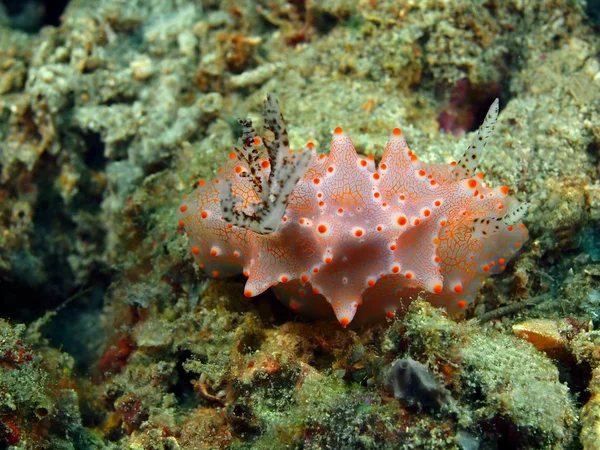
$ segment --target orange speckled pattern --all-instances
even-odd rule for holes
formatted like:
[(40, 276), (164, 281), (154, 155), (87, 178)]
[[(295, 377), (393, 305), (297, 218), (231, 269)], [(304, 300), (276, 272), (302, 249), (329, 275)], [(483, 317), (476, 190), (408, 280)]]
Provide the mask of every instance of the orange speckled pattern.
[[(244, 295), (251, 297), (273, 288), (277, 297), (295, 311), (319, 318), (336, 317), (341, 325), (383, 319), (421, 293), (433, 304), (445, 307), (452, 316), (459, 316), (473, 300), (485, 277), (502, 271), (509, 260), (528, 239), (524, 224), (506, 218), (511, 215), (515, 218), (518, 202), (509, 195), (507, 187), (490, 188), (484, 184), (473, 163), (439, 165), (422, 163), (408, 147), (400, 127), (391, 131), (382, 160), (377, 165), (373, 159), (358, 155), (348, 135), (339, 127), (334, 130), (329, 155), (316, 155), (310, 142), (304, 151), (312, 152), (309, 166), (290, 196), (278, 228), (270, 234), (261, 234), (226, 222), (223, 217), (219, 183), (228, 180), (238, 201), (234, 207), (249, 214), (260, 199), (249, 177), (239, 175), (248, 170), (233, 152), (215, 181), (199, 182), (194, 191), (184, 199), (178, 209), (178, 219), (189, 235), (190, 252), (199, 267), (211, 276), (229, 276), (242, 273), (248, 277)], [(497, 101), (464, 157), (472, 161), (478, 158), (493, 128), (497, 107)], [(269, 162), (261, 140), (256, 140), (259, 159)], [(268, 179), (271, 168), (267, 163), (261, 165), (261, 179)]]

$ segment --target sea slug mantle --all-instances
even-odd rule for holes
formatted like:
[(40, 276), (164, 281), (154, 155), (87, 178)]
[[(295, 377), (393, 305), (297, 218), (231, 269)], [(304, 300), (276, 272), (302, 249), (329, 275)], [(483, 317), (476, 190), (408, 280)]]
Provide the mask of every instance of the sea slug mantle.
[(272, 287), (276, 295), (293, 310), (320, 318), (335, 317), (343, 327), (354, 320), (362, 322), (390, 315), (420, 293), (432, 303), (446, 308), (451, 315), (459, 315), (474, 298), (486, 276), (500, 272), (528, 238), (526, 227), (520, 222), (527, 208), (508, 193), (508, 186), (492, 188), (483, 183), (483, 174), (477, 171), (477, 163), (494, 127), (498, 114), (498, 99), (492, 104), (483, 124), (474, 136), (461, 160), (450, 164), (424, 164), (409, 148), (399, 127), (393, 129), (380, 162), (358, 155), (349, 137), (339, 127), (334, 130), (330, 153), (318, 155), (310, 141), (302, 151), (290, 150), (285, 122), (275, 98), (269, 95), (265, 101), (265, 137), (259, 137), (250, 119), (241, 120), (243, 135), (215, 180), (199, 182), (192, 193), (184, 197), (178, 212), (179, 224), (189, 235), (190, 251), (199, 267), (214, 278), (242, 273), (248, 278), (244, 294), (250, 298)]

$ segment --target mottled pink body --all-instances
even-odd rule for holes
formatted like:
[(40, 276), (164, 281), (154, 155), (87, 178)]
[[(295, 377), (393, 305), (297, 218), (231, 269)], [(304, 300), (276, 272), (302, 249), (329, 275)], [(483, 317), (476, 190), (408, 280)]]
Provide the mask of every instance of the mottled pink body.
[[(457, 315), (474, 299), (485, 276), (502, 271), (509, 259), (527, 239), (527, 232), (523, 224), (508, 225), (501, 220), (517, 201), (507, 195), (508, 187), (489, 188), (464, 165), (462, 172), (453, 165), (423, 164), (409, 149), (399, 128), (393, 130), (380, 163), (358, 155), (347, 135), (339, 128), (334, 132), (329, 155), (312, 154), (308, 168), (293, 190), (278, 228), (270, 234), (261, 234), (226, 222), (222, 217), (220, 184), (230, 180), (234, 196), (244, 201), (236, 205), (236, 210), (249, 212), (260, 201), (250, 178), (239, 176), (248, 170), (233, 152), (216, 180), (203, 183), (184, 199), (178, 216), (187, 231), (196, 263), (211, 276), (227, 276), (242, 273), (248, 277), (245, 289), (245, 296), (255, 296), (272, 287), (278, 297), (292, 309), (321, 319), (335, 316), (344, 327), (354, 319), (362, 322), (390, 315), (420, 293), (433, 303), (444, 307), (453, 315)], [(263, 162), (261, 179), (268, 179), (272, 167), (259, 139), (255, 143)], [(460, 173), (469, 173), (469, 178), (461, 178)], [(310, 144), (305, 151), (313, 151)]]

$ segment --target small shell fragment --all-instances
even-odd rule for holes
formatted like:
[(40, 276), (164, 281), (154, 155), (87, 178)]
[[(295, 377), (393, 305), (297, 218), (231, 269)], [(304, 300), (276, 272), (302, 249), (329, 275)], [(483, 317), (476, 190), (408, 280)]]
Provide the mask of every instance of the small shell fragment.
[(564, 348), (566, 344), (566, 339), (560, 334), (559, 325), (556, 321), (548, 319), (532, 319), (519, 324), (513, 325), (512, 329), (514, 335), (530, 342), (540, 351), (553, 349)]

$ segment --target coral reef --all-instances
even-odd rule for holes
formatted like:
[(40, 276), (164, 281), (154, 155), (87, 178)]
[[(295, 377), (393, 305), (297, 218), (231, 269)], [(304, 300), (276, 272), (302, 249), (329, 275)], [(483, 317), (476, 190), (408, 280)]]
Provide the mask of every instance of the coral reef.
[[(600, 138), (600, 73), (597, 10), (593, 2), (558, 0), (488, 2), (458, 1), (235, 0), (62, 1), (1, 2), (0, 8), (0, 317), (0, 447), (73, 449), (301, 448), (378, 449), (401, 448), (595, 448), (599, 434), (600, 234), (600, 184), (598, 177)], [(213, 280), (194, 268), (186, 237), (173, 210), (200, 179), (213, 179), (241, 131), (235, 119), (246, 116), (260, 126), (259, 107), (268, 92), (276, 93), (288, 117), (290, 148), (301, 148), (310, 140), (318, 150), (326, 148), (335, 126), (344, 125), (358, 154), (379, 161), (384, 151), (381, 132), (399, 125), (424, 164), (446, 164), (461, 157), (493, 98), (500, 97), (499, 122), (479, 166), (492, 186), (510, 186), (517, 200), (532, 204), (524, 218), (531, 238), (502, 274), (489, 278), (464, 313), (468, 321), (456, 322), (424, 300), (415, 300), (403, 314), (369, 326), (343, 329), (337, 323), (310, 321), (285, 308), (268, 292), (247, 300), (241, 279)], [(410, 358), (423, 367), (447, 394), (443, 408), (426, 410), (397, 401), (384, 385), (392, 363)]]

